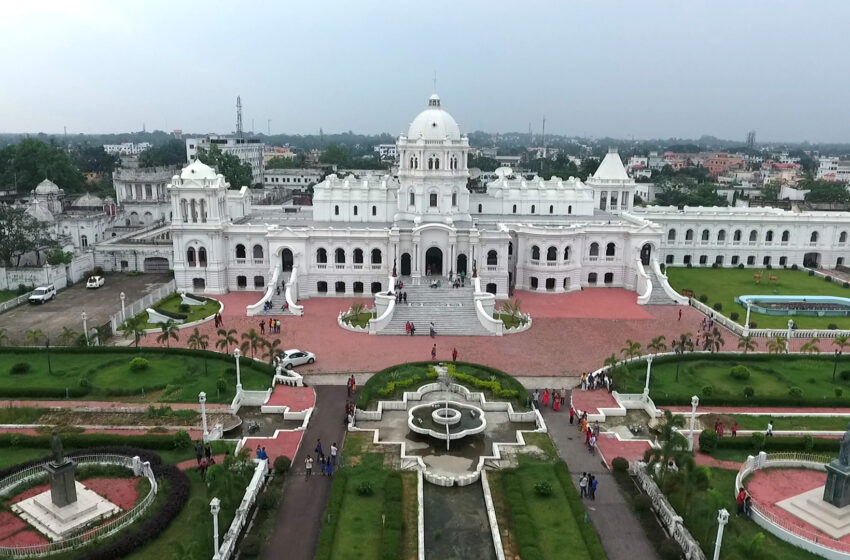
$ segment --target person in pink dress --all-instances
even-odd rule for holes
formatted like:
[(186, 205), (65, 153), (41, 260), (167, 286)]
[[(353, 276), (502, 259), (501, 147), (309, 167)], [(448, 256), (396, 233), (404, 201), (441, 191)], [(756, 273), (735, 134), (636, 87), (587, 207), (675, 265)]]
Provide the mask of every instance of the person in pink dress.
[(548, 406), (550, 399), (550, 394), (548, 389), (545, 389), (543, 393), (542, 400), (543, 407)]

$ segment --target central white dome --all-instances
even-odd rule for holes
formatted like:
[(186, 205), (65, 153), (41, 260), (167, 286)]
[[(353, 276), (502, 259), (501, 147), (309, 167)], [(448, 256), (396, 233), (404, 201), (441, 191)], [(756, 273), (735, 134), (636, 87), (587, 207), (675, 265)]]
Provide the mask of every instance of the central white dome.
[(428, 108), (423, 111), (414, 119), (409, 128), (407, 136), (408, 140), (415, 141), (420, 138), (427, 140), (461, 140), (461, 134), (460, 129), (454, 118), (447, 112), (440, 107), (440, 97), (435, 94), (429, 97)]
[(181, 171), (180, 179), (189, 180), (216, 179), (216, 173), (214, 169), (198, 160), (196, 160)]

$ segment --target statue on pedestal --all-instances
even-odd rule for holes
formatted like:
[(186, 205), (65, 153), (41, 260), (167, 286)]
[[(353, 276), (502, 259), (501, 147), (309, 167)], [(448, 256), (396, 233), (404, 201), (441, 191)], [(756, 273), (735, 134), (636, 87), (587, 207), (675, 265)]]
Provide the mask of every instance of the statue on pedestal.
[(843, 508), (850, 505), (850, 424), (848, 424), (848, 429), (843, 436), (840, 442), (840, 449), (838, 458), (830, 463), (826, 465), (827, 479), (824, 491), (823, 500), (839, 508)]
[(839, 464), (846, 466), (850, 466), (850, 424), (848, 424), (848, 429), (843, 436), (840, 443), (840, 450), (838, 460)]
[(56, 431), (53, 431), (51, 436), (50, 443), (51, 449), (53, 453), (53, 460), (54, 464), (60, 465), (65, 462), (64, 449), (61, 440)]
[(396, 263), (396, 259), (394, 258), (393, 264), (392, 275), (393, 277), (397, 277), (397, 270)]
[(477, 278), (478, 277), (477, 272), (477, 259), (474, 259), (473, 262), (473, 273), (472, 277), (475, 278)]

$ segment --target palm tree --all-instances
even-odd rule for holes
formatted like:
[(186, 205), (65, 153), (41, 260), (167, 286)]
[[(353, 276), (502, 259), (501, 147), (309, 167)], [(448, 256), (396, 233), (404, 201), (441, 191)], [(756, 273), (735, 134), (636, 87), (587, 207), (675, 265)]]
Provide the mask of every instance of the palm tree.
[(256, 351), (262, 348), (266, 343), (265, 339), (261, 337), (259, 333), (257, 333), (255, 329), (252, 328), (248, 333), (242, 333), (241, 337), (243, 341), (241, 347), (242, 352), (246, 354), (250, 351), (252, 360), (253, 358), (254, 360)]
[(839, 351), (843, 353), (843, 352), (850, 344), (850, 338), (846, 335), (837, 335), (833, 340), (833, 344), (838, 347)]
[(140, 340), (144, 336), (147, 324), (146, 318), (142, 316), (135, 316), (127, 319), (124, 322), (118, 329), (119, 331), (123, 332), (125, 337), (133, 337), (134, 341), (134, 344), (138, 349)]
[(692, 456), (684, 456), (682, 462), (679, 466), (679, 472), (676, 477), (679, 485), (682, 496), (686, 514), (690, 513), (693, 499), (698, 493), (707, 489), (710, 485), (710, 475), (708, 469), (703, 466), (697, 465)]
[(363, 303), (355, 303), (351, 305), (348, 315), (350, 318), (355, 319), (362, 313), (365, 307)]
[(168, 321), (160, 324), (161, 334), (157, 336), (157, 342), (165, 342), (168, 348), (170, 348), (170, 339), (179, 340), (178, 324), (174, 321), (169, 319)]
[(270, 364), (272, 364), (276, 355), (282, 351), (278, 348), (281, 344), (281, 340), (277, 338), (265, 341), (263, 348), (263, 357), (268, 359)]
[(723, 338), (720, 330), (716, 327), (711, 331), (706, 338), (705, 349), (712, 352), (719, 351), (725, 342)]
[(60, 340), (63, 346), (71, 346), (75, 344), (79, 339), (80, 333), (74, 329), (66, 326), (63, 329), (59, 337)]
[(647, 350), (648, 350), (655, 354), (667, 351), (666, 338), (664, 335), (661, 335), (652, 339), (650, 343), (647, 346)]
[(671, 344), (671, 349), (680, 357), (677, 362), (675, 382), (679, 383), (679, 369), (682, 355), (687, 351), (694, 351), (694, 342), (691, 333), (681, 333), (679, 338), (674, 340)]
[(111, 323), (106, 324), (94, 327), (96, 340), (98, 345), (104, 345), (109, 339), (112, 336)]
[(209, 340), (209, 336), (201, 333), (197, 327), (195, 327), (192, 335), (188, 338), (187, 343), (188, 347), (195, 350), (199, 349), (206, 350)]
[(7, 333), (7, 329), (5, 328), (0, 328), (0, 346), (4, 346), (9, 340)]
[(616, 354), (612, 353), (609, 357), (605, 359), (604, 364), (604, 365), (610, 369), (616, 366), (619, 362), (620, 361)]
[(224, 329), (218, 329), (217, 334), (220, 338), (215, 342), (216, 347), (222, 349), (225, 353), (229, 353), (229, 345), (238, 345), (238, 339), (234, 336), (238, 333), (236, 329), (232, 329), (228, 330)]
[(756, 349), (756, 344), (751, 336), (744, 336), (739, 339), (738, 345), (738, 349), (742, 350), (745, 355), (749, 351)]
[(621, 351), (625, 358), (628, 359), (635, 358), (641, 356), (641, 345), (639, 342), (635, 342), (630, 339), (626, 339), (626, 345)]
[(521, 314), (520, 300), (517, 298), (512, 301), (508, 300), (509, 301), (502, 302), (500, 309), (500, 313), (508, 315), (515, 318), (520, 316)]
[(786, 337), (778, 335), (770, 339), (767, 343), (767, 348), (769, 353), (777, 353), (777, 354), (785, 352), (786, 348)]
[(26, 331), (26, 343), (29, 345), (37, 345), (41, 339), (46, 338), (45, 333), (40, 329), (32, 329)]
[[(657, 472), (659, 484), (662, 488), (672, 459), (678, 465), (682, 464), (690, 454), (688, 450), (688, 441), (680, 432), (674, 429), (684, 426), (684, 417), (680, 415), (674, 415), (668, 410), (664, 410), (665, 421), (661, 428), (658, 439), (659, 447), (648, 449), (645, 455), (644, 460), (650, 473)], [(659, 466), (655, 472), (655, 465)]]
[(799, 352), (804, 352), (810, 354), (820, 353), (820, 349), (817, 345), (821, 340), (817, 337), (813, 337), (812, 339), (802, 345)]

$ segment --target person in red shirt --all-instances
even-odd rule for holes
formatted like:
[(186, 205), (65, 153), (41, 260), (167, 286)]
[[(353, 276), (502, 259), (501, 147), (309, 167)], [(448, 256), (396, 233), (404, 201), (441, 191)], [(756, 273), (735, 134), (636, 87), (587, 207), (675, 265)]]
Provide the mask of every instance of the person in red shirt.
[(746, 491), (742, 488), (738, 494), (736, 499), (737, 507), (737, 511), (738, 515), (744, 514), (744, 507), (746, 496)]
[(456, 348), (453, 348), (452, 355), (452, 361), (455, 362), (457, 361), (458, 352)]
[(731, 433), (732, 437), (736, 437), (738, 428), (737, 423), (737, 421), (735, 421), (731, 429)]

